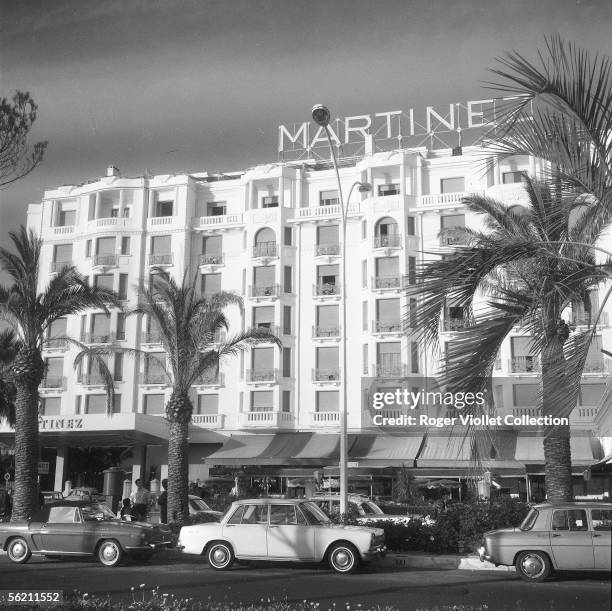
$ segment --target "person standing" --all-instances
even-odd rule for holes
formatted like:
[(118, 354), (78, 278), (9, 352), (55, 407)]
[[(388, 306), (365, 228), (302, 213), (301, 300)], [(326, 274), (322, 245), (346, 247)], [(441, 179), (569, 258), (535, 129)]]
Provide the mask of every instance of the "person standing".
[(160, 508), (160, 523), (167, 523), (167, 491), (168, 481), (165, 477), (161, 482), (163, 490), (158, 499), (157, 502)]
[(147, 516), (150, 497), (149, 491), (145, 488), (141, 479), (140, 478), (135, 481), (136, 489), (131, 493), (130, 498), (132, 509), (132, 514), (135, 520), (140, 521), (145, 521)]

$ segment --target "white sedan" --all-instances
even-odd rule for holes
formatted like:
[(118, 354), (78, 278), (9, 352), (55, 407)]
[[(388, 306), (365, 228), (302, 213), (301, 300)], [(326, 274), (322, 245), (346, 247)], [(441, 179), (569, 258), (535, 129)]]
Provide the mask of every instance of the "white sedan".
[(209, 523), (183, 527), (180, 532), (177, 548), (187, 554), (205, 555), (211, 567), (217, 570), (228, 570), (235, 560), (254, 560), (318, 562), (325, 561), (334, 572), (345, 574), (353, 573), (359, 566), (361, 562), (385, 555), (384, 530), (361, 526), (345, 526), (333, 524), (315, 503), (309, 501), (286, 499), (255, 499), (235, 501), (219, 523)]

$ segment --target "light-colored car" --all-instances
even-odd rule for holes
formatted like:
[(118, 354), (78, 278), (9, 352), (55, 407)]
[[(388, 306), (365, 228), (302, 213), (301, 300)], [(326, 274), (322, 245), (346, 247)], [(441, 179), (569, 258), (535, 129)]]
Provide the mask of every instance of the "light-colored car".
[(569, 502), (553, 504), (549, 503), (535, 505), (518, 528), (506, 528), (485, 533), (478, 551), (481, 559), (490, 561), (496, 565), (513, 565), (524, 580), (531, 582), (542, 582), (555, 570), (588, 571), (611, 569), (611, 559), (612, 503), (596, 503)]
[(345, 526), (333, 524), (314, 502), (294, 499), (266, 499), (241, 500), (234, 502), (220, 523), (209, 523), (183, 527), (180, 532), (177, 549), (189, 554), (204, 555), (213, 569), (228, 570), (235, 560), (260, 560), (302, 562), (317, 562), (326, 561), (333, 571), (344, 574), (353, 573), (361, 563), (386, 554), (383, 530), (361, 526)]
[[(393, 515), (385, 514), (379, 506), (373, 501), (364, 496), (356, 494), (349, 494), (348, 499), (349, 509), (358, 523), (366, 524), (370, 521), (378, 520), (394, 522), (405, 522), (408, 518), (404, 515)], [(321, 493), (307, 499), (317, 504), (326, 514), (330, 515), (339, 514), (340, 510), (340, 498), (339, 494), (331, 493)]]
[(105, 502), (105, 497), (96, 488), (90, 487), (77, 487), (71, 489), (64, 497), (65, 500), (78, 500), (94, 502)]
[(195, 495), (188, 495), (189, 509), (189, 514), (193, 516), (194, 515), (198, 515), (205, 514), (220, 519), (224, 515), (223, 512), (214, 510), (202, 499)]

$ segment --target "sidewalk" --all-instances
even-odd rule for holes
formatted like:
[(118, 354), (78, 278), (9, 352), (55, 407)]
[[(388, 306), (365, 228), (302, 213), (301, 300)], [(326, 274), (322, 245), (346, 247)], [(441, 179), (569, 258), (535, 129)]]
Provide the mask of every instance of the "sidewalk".
[(390, 552), (384, 559), (380, 559), (376, 561), (380, 566), (385, 566), (396, 569), (417, 569), (460, 570), (477, 570), (500, 571), (506, 572), (511, 571), (515, 571), (515, 567), (503, 566), (496, 567), (491, 562), (481, 562), (479, 558), (476, 554), (467, 555), (455, 554), (439, 554), (439, 555), (422, 552), (396, 553)]

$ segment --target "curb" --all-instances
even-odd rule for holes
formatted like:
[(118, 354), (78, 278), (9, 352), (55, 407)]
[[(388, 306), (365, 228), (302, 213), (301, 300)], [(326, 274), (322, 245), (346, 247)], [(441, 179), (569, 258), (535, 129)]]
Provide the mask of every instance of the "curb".
[(424, 569), (447, 570), (483, 570), (492, 571), (513, 572), (516, 568), (509, 566), (496, 566), (488, 561), (481, 562), (478, 556), (474, 555), (468, 556), (463, 556), (448, 554), (433, 555), (416, 553), (407, 554), (397, 553), (398, 554), (390, 553), (384, 558), (377, 561), (377, 565), (397, 569)]

